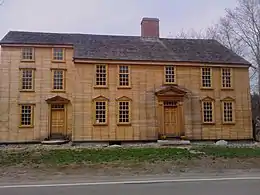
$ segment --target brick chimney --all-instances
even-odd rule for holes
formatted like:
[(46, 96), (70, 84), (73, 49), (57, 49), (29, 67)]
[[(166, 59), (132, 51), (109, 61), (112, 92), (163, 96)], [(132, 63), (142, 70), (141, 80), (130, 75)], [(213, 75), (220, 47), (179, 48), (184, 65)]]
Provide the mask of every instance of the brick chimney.
[(159, 38), (159, 19), (157, 18), (148, 18), (146, 17), (142, 19), (141, 24), (141, 36), (144, 37), (155, 38)]

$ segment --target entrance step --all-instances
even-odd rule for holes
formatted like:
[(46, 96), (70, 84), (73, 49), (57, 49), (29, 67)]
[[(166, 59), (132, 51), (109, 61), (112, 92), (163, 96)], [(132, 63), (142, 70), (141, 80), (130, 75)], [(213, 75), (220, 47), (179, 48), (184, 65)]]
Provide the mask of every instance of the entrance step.
[(189, 140), (157, 140), (157, 143), (162, 146), (169, 146), (184, 145), (189, 145), (191, 144)]
[(41, 142), (41, 144), (50, 145), (59, 145), (64, 144), (69, 142), (69, 140), (61, 139), (53, 139), (49, 140), (45, 140)]

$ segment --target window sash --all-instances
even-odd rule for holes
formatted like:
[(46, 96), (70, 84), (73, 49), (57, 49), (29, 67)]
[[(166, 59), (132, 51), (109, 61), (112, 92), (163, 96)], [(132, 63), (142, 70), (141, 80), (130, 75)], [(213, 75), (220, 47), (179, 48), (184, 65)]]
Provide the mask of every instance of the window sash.
[(129, 124), (130, 122), (130, 101), (119, 101), (118, 104), (118, 123), (121, 124)]
[(170, 83), (175, 83), (176, 78), (175, 77), (175, 66), (165, 66), (164, 69), (165, 70), (164, 73), (164, 77), (165, 83), (172, 84)]
[(52, 89), (54, 90), (58, 90), (56, 91), (63, 90), (64, 90), (65, 80), (64, 81), (65, 77), (65, 73), (64, 70), (52, 70), (53, 74), (52, 79), (53, 81), (52, 86), (53, 84)]
[(233, 123), (234, 121), (234, 105), (232, 101), (224, 101), (223, 104), (223, 122), (226, 123)]
[(107, 84), (107, 66), (105, 65), (96, 65), (96, 74), (95, 85), (98, 86), (106, 86)]
[(106, 124), (107, 122), (107, 102), (105, 101), (95, 101), (95, 124)]
[(130, 86), (130, 75), (129, 66), (125, 65), (120, 65), (119, 68), (119, 86), (123, 87), (125, 86), (127, 86), (125, 87)]
[(21, 87), (20, 87), (21, 89), (19, 90), (24, 91), (29, 91), (34, 90), (34, 70), (32, 69), (21, 69), (20, 76)]
[(206, 123), (213, 123), (214, 121), (214, 103), (211, 101), (204, 101), (202, 102), (203, 116), (203, 122)]
[(25, 127), (29, 126), (33, 126), (33, 106), (31, 105), (21, 105), (20, 108), (21, 111), (20, 116), (20, 126)]
[(22, 60), (33, 60), (34, 58), (34, 49), (30, 47), (25, 47), (23, 48), (22, 49)]
[(212, 86), (212, 69), (210, 68), (203, 68), (201, 69), (201, 73), (202, 87), (205, 88), (211, 88)]
[(231, 68), (222, 68), (222, 72), (221, 70), (222, 74), (221, 74), (222, 76), (222, 88), (231, 88), (232, 86), (232, 72)]
[(64, 59), (64, 48), (53, 48), (53, 60), (58, 61), (63, 61)]

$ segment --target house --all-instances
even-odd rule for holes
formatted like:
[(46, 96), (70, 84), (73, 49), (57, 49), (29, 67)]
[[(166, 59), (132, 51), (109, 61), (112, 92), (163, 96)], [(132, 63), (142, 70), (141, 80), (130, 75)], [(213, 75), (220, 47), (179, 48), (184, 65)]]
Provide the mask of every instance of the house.
[(231, 140), (252, 139), (251, 106), (249, 80), (249, 62), (234, 53), (215, 40), (159, 38), (159, 20), (155, 18), (143, 18), (141, 24), (141, 36), (122, 36), (83, 34), (54, 33), (11, 31), (4, 36), (0, 43), (2, 48), (1, 55), (0, 87), (0, 142), (37, 142), (42, 140), (64, 136), (76, 141), (153, 141), (158, 139), (158, 135), (165, 135), (169, 137), (177, 138), (184, 136), (191, 140), (213, 140), (222, 139)]

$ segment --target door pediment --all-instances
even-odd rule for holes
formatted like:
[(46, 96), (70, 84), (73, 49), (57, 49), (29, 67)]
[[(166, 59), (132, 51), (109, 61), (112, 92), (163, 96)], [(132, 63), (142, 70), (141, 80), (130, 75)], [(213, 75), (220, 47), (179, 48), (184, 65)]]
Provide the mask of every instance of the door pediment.
[(45, 100), (48, 104), (67, 104), (71, 101), (69, 99), (62, 97), (58, 95), (53, 97), (52, 97)]
[(155, 92), (155, 95), (160, 96), (179, 96), (183, 97), (187, 92), (186, 90), (177, 85), (165, 85), (167, 86), (163, 86)]

